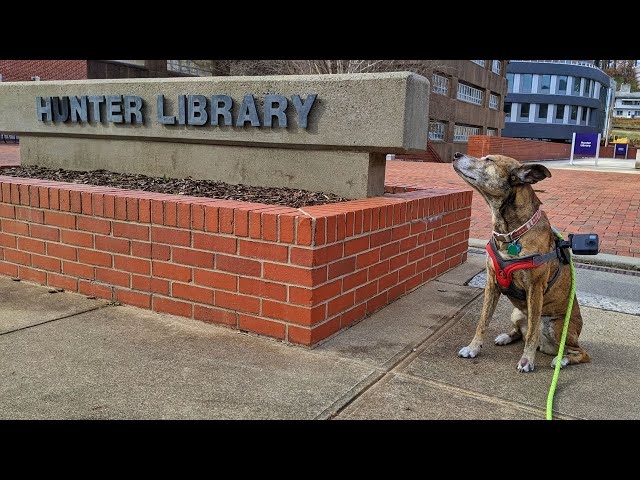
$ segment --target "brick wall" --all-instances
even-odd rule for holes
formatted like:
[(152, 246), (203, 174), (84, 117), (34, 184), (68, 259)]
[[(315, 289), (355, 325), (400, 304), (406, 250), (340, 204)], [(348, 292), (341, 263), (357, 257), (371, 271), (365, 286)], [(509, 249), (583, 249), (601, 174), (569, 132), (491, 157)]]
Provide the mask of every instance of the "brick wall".
[[(570, 158), (571, 150), (571, 144), (527, 140), (505, 137), (483, 136), (479, 135), (477, 136), (470, 136), (468, 146), (468, 155), (475, 157), (480, 157), (491, 154), (502, 154), (516, 159), (520, 161), (534, 161), (556, 159), (566, 159)], [(609, 146), (600, 148), (600, 157), (605, 158), (613, 158), (613, 145)], [(628, 159), (635, 159), (637, 148), (629, 146)], [(580, 158), (580, 154), (573, 157)]]
[(83, 79), (87, 78), (87, 60), (0, 60), (0, 75), (2, 75), (3, 81), (30, 81), (32, 76), (39, 76), (41, 80), (52, 80)]
[(19, 278), (148, 309), (211, 322), (309, 346), (346, 327), (465, 260), (471, 215), (471, 190), (416, 190), (412, 185), (389, 187), (400, 194), (301, 209), (240, 202), (151, 193), (23, 178), (0, 176), (0, 273)]

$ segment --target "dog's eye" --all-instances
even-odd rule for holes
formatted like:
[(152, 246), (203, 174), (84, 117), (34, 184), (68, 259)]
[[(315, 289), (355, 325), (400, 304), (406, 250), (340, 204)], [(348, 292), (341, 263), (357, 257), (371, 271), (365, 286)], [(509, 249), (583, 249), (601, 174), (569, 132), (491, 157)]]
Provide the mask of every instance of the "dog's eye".
[(487, 161), (494, 162), (494, 159), (490, 157), (485, 157), (485, 158)]

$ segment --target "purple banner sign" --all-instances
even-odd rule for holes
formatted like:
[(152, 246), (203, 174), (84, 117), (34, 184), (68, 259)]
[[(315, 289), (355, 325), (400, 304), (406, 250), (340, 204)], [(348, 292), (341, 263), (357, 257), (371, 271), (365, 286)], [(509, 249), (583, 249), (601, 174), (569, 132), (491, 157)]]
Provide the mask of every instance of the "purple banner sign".
[(591, 155), (595, 156), (597, 152), (598, 142), (598, 134), (588, 133), (576, 133), (575, 137), (574, 154), (583, 155)]
[(615, 149), (614, 156), (621, 155), (626, 157), (628, 145), (626, 144), (615, 144)]

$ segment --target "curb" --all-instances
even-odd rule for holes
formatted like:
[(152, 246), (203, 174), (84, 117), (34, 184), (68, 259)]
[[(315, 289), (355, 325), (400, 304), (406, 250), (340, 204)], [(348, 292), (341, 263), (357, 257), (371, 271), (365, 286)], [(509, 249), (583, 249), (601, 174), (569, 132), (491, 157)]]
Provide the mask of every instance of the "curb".
[[(626, 270), (631, 270), (640, 271), (640, 258), (636, 257), (628, 257), (603, 253), (598, 253), (597, 255), (589, 256), (577, 255), (573, 255), (573, 257), (577, 263), (594, 265), (621, 269)], [(485, 240), (469, 238), (469, 248), (474, 248), (484, 250), (488, 241)]]

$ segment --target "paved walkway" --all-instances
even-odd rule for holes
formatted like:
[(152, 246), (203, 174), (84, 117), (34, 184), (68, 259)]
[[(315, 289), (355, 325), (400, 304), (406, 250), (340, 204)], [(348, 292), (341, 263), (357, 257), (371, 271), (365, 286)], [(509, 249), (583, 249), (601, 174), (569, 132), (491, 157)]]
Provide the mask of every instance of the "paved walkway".
[[(534, 186), (553, 225), (563, 234), (576, 233), (597, 233), (600, 238), (600, 252), (604, 253), (634, 257), (640, 257), (640, 177), (623, 173), (603, 172), (575, 169), (555, 168), (554, 162), (544, 162), (552, 172), (552, 176)], [(451, 164), (387, 161), (387, 181), (396, 184), (414, 184), (426, 187), (470, 187), (453, 171)], [(473, 194), (470, 238), (488, 239), (491, 232), (491, 212), (480, 195)], [(589, 168), (585, 160), (583, 167)]]
[[(552, 177), (535, 186), (545, 211), (555, 227), (563, 233), (597, 233), (601, 239), (600, 252), (631, 257), (640, 257), (640, 177), (612, 170), (604, 172), (586, 170), (592, 162), (581, 160), (580, 168), (567, 169), (563, 162), (544, 162), (552, 171)], [(441, 187), (470, 187), (456, 175), (450, 164), (387, 161), (387, 181), (397, 184), (415, 184), (426, 188)], [(471, 238), (488, 240), (491, 230), (491, 220), (490, 211), (480, 196), (474, 194), (472, 207)], [(19, 164), (19, 145), (0, 143), (0, 166)], [(607, 168), (607, 162), (600, 158), (599, 168)]]

